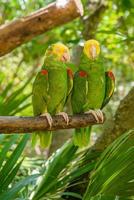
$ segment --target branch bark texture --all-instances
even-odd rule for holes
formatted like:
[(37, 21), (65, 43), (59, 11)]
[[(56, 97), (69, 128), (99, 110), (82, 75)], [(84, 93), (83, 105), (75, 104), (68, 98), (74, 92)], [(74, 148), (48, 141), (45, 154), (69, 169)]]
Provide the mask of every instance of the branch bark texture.
[(111, 121), (110, 125), (108, 125), (105, 129), (103, 133), (98, 139), (95, 144), (94, 147), (95, 150), (103, 151), (108, 145), (114, 141), (114, 140), (125, 132), (129, 130), (134, 128), (134, 87), (133, 87), (125, 98), (121, 101), (119, 106), (114, 117), (113, 121)]
[(41, 9), (26, 17), (21, 18), (14, 21), (8, 24), (0, 26), (0, 56), (2, 56), (10, 52), (17, 47), (24, 43), (29, 41), (34, 37), (43, 33), (53, 28), (66, 23), (82, 15), (83, 15), (83, 8), (80, 0), (68, 0), (65, 6), (64, 6), (60, 3), (62, 2), (57, 0), (55, 3), (53, 3), (46, 7)]
[[(91, 114), (85, 114), (81, 115), (69, 116), (69, 124), (67, 125), (62, 116), (53, 116), (53, 124), (51, 130), (46, 119), (47, 118), (42, 116), (40, 117), (23, 117), (3, 116), (0, 117), (0, 133), (8, 133), (6, 134), (13, 133), (29, 133), (37, 131), (53, 130), (64, 129), (69, 129), (74, 128), (85, 127), (91, 125), (97, 124), (97, 123), (93, 115)], [(100, 123), (101, 125), (101, 122)]]

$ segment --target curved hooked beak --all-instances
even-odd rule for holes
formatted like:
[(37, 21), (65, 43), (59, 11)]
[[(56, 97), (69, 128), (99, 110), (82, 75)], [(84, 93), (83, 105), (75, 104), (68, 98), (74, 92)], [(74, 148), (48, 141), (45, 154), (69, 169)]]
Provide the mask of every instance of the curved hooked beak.
[(68, 53), (64, 53), (62, 56), (61, 61), (66, 62), (70, 61), (70, 55)]
[(89, 51), (91, 52), (89, 52), (93, 60), (94, 59), (97, 57), (97, 51), (95, 46), (93, 45), (92, 45)]

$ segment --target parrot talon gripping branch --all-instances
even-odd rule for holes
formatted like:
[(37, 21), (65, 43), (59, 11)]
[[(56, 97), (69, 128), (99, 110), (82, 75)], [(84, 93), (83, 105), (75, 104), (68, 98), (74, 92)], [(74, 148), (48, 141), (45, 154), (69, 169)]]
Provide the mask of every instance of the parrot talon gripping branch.
[[(72, 115), (67, 116), (69, 117), (69, 122), (67, 126), (67, 124), (63, 118), (62, 116), (56, 116), (58, 115), (52, 116), (53, 122), (51, 129), (46, 118), (47, 117), (42, 116), (32, 117), (25, 117), (7, 116), (0, 116), (0, 133), (3, 134), (11, 134), (15, 133), (19, 134), (26, 133), (30, 133), (32, 134), (34, 132), (39, 131), (43, 132), (40, 134), (45, 135), (45, 131), (52, 130), (52, 131), (56, 130), (65, 129), (70, 129), (75, 128), (86, 127), (86, 126), (98, 124), (95, 119), (93, 115), (91, 113), (89, 114), (81, 114), (70, 116)], [(101, 124), (102, 124), (101, 120), (100, 123)], [(57, 132), (56, 132), (57, 134), (59, 133)]]
[(102, 124), (104, 122), (104, 118), (103, 114), (101, 110), (90, 110), (84, 113), (88, 114), (91, 113), (92, 113), (97, 123), (100, 123), (101, 120)]

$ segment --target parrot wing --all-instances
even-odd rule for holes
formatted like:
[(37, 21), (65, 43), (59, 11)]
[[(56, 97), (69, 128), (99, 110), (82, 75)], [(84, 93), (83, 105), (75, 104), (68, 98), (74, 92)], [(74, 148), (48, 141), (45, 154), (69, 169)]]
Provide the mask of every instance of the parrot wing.
[[(43, 69), (39, 72), (34, 82), (33, 87), (32, 96), (32, 100), (34, 116), (38, 116), (42, 114), (47, 112), (47, 104), (48, 86), (49, 88), (48, 79), (48, 74), (47, 70)], [(32, 146), (36, 146), (35, 145), (37, 142), (39, 136), (40, 142), (41, 147), (45, 148), (49, 146), (51, 143), (52, 133), (49, 131), (45, 131), (45, 133), (43, 132), (37, 132), (33, 134), (32, 139)]]
[[(88, 85), (87, 74), (85, 71), (79, 71), (75, 73), (74, 78), (74, 85), (72, 95), (72, 109), (74, 114), (84, 113), (84, 106), (86, 103), (88, 89)], [(90, 138), (90, 127), (86, 127), (88, 128), (81, 128), (75, 129), (75, 131), (73, 135), (73, 140), (75, 145), (81, 147), (87, 146), (89, 144)]]
[(69, 66), (67, 69), (67, 92), (66, 97), (64, 102), (64, 106), (66, 104), (72, 91), (73, 87), (73, 72), (71, 68)]
[(113, 94), (115, 86), (115, 77), (112, 71), (108, 71), (106, 72), (105, 73), (105, 79), (106, 83), (105, 96), (101, 109), (104, 108), (104, 107), (110, 100)]
[(49, 87), (48, 82), (48, 74), (47, 70), (43, 70), (45, 69), (41, 70), (41, 72), (39, 72), (34, 82), (33, 87), (32, 95), (33, 111), (35, 116), (37, 116), (43, 114), (45, 112), (47, 112), (47, 97), (48, 85)]
[(88, 87), (87, 89), (88, 84), (87, 79), (87, 73), (83, 71), (79, 71), (75, 73), (74, 78), (74, 85), (72, 95), (72, 100), (71, 98), (72, 103), (72, 107), (74, 115), (75, 114), (82, 113), (84, 112), (83, 108), (84, 104), (85, 106), (87, 93)]
[(67, 68), (67, 99), (70, 94), (73, 88), (73, 70), (72, 72), (71, 68)]

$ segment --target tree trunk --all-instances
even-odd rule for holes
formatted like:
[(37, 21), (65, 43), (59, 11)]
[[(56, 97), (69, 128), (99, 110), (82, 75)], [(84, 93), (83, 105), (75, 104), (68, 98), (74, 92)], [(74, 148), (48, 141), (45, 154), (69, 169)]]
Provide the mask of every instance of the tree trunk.
[(111, 122), (109, 130), (109, 126), (105, 128), (103, 134), (99, 137), (94, 146), (95, 151), (96, 150), (100, 150), (102, 151), (111, 143), (118, 137), (125, 132), (129, 130), (134, 128), (134, 87), (133, 87), (125, 98), (121, 101), (119, 106), (113, 119)]

